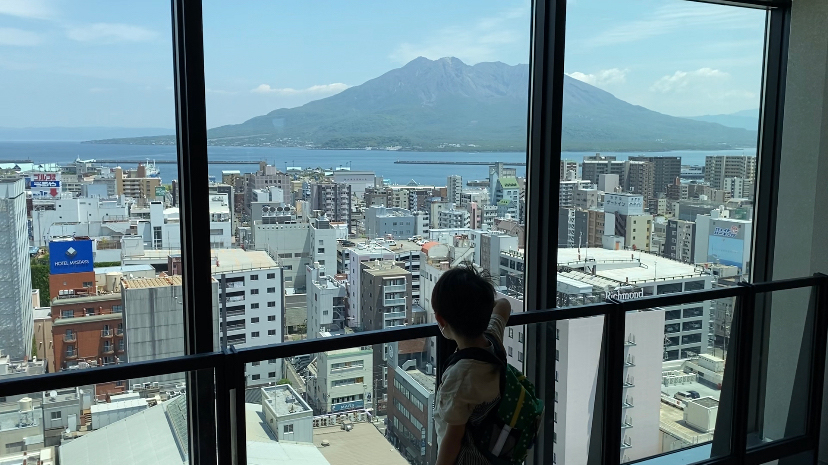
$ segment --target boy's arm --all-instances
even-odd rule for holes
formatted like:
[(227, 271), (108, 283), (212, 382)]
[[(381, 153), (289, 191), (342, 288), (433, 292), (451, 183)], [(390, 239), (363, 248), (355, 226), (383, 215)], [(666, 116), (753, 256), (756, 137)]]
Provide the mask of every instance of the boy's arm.
[(448, 424), (447, 427), (446, 433), (438, 448), (438, 455), (435, 465), (451, 465), (455, 463), (460, 451), (466, 426), (465, 424), (456, 425)]
[(493, 313), (498, 315), (502, 317), (505, 322), (508, 322), (509, 318), (511, 314), (511, 304), (507, 299), (501, 298), (495, 301), (495, 304), (493, 309)]

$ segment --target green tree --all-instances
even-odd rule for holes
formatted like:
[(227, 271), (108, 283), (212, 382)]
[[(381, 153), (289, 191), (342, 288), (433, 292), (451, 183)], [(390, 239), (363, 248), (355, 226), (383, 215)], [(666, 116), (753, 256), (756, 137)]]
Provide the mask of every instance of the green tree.
[(287, 378), (283, 378), (276, 382), (276, 385), (280, 385), (291, 384), (289, 380)]
[(50, 306), (49, 275), (48, 255), (45, 264), (38, 258), (32, 260), (31, 265), (31, 272), (32, 288), (40, 290), (40, 299), (39, 306), (44, 307)]
[(33, 335), (32, 344), (32, 357), (36, 357), (38, 356), (37, 347), (36, 336)]
[(112, 267), (121, 266), (121, 262), (117, 261), (112, 261), (114, 262), (96, 262), (92, 265), (96, 268), (103, 267)]

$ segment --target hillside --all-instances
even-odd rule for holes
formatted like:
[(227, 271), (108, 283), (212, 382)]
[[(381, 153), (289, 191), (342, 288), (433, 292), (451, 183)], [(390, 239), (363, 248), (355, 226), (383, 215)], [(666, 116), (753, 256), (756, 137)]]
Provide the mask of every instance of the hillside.
[[(305, 146), (320, 148), (355, 148), (397, 146), (412, 150), (467, 150), (520, 151), (525, 150), (529, 71), (528, 65), (511, 66), (501, 63), (480, 63), (470, 67), (454, 57), (431, 60), (420, 57), (401, 67), (330, 97), (311, 102), (297, 108), (279, 109), (240, 124), (217, 127), (208, 131), (209, 144), (214, 145)], [(563, 132), (562, 149), (572, 151), (657, 151), (683, 149), (721, 149), (754, 146), (755, 131), (725, 127), (718, 124), (668, 116), (619, 100), (609, 93), (566, 76), (564, 89)], [(106, 143), (171, 143), (172, 137), (158, 137), (96, 141)]]

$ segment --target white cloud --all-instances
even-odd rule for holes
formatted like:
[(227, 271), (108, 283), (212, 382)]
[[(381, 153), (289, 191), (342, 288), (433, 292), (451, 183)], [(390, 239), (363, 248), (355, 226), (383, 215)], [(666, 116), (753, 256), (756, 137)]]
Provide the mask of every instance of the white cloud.
[(262, 84), (251, 90), (251, 93), (285, 95), (315, 95), (328, 94), (332, 95), (340, 92), (351, 86), (341, 83), (331, 83), (333, 84), (315, 85), (304, 89), (284, 88), (274, 88), (267, 84)]
[(0, 45), (23, 46), (32, 46), (37, 45), (42, 42), (41, 36), (33, 32), (14, 28), (0, 28)]
[(598, 87), (602, 87), (613, 84), (620, 84), (626, 82), (626, 77), (629, 71), (628, 69), (611, 68), (611, 69), (601, 70), (595, 73), (587, 74), (580, 72), (567, 73), (569, 76), (586, 83)]
[(660, 93), (683, 92), (690, 90), (699, 90), (699, 87), (709, 87), (713, 83), (717, 83), (726, 80), (731, 76), (727, 73), (716, 69), (706, 68), (701, 68), (694, 71), (677, 71), (672, 75), (666, 75), (657, 80), (650, 88), (651, 91)]
[(603, 46), (642, 40), (678, 31), (697, 31), (702, 28), (710, 28), (718, 30), (752, 28), (756, 27), (756, 13), (752, 10), (728, 7), (715, 7), (691, 3), (674, 3), (658, 8), (647, 18), (623, 23), (616, 27), (608, 29), (589, 39), (585, 43), (590, 46)]
[(54, 17), (55, 13), (49, 4), (42, 0), (2, 0), (0, 3), (0, 15), (5, 15), (25, 18), (40, 19), (48, 19)]
[(140, 42), (149, 41), (155, 39), (158, 35), (155, 31), (137, 26), (117, 23), (96, 23), (87, 25), (67, 28), (67, 36), (71, 39), (83, 42)]
[[(432, 60), (450, 56), (458, 58), (469, 64), (497, 60), (504, 55), (503, 50), (514, 46), (528, 40), (528, 20), (531, 14), (528, 7), (508, 9), (496, 17), (482, 18), (473, 23), (447, 27), (430, 34), (420, 43), (404, 42), (397, 46), (389, 56), (392, 60), (403, 64), (421, 56)], [(522, 62), (527, 62), (528, 54)]]

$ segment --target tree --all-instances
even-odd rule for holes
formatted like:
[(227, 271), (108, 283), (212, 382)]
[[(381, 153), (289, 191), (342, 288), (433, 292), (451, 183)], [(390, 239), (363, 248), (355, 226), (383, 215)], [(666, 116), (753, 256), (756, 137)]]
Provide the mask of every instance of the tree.
[(285, 384), (289, 385), (291, 384), (289, 380), (287, 378), (283, 378), (276, 382), (276, 385), (285, 385)]
[(31, 274), (32, 288), (40, 290), (40, 299), (39, 306), (44, 307), (49, 307), (51, 304), (49, 285), (49, 274), (48, 255), (35, 258), (31, 260)]

